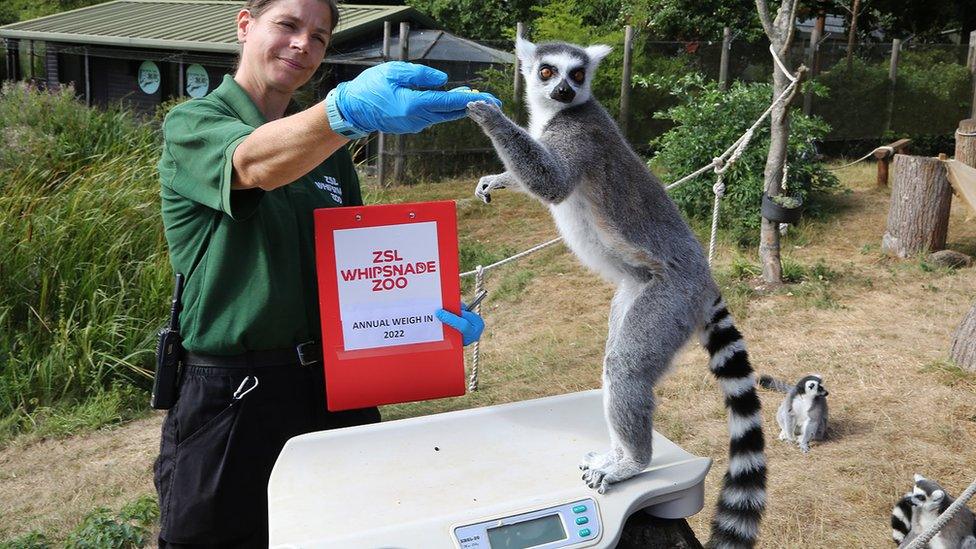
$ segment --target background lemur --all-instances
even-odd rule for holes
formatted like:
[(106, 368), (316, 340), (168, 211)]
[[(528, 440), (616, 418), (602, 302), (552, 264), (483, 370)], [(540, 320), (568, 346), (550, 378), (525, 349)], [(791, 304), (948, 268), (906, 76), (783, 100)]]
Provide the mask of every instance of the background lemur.
[[(893, 540), (901, 547), (906, 547), (936, 521), (939, 515), (955, 501), (939, 484), (920, 475), (915, 474), (913, 491), (902, 498), (893, 509), (891, 521)], [(963, 506), (929, 542), (927, 546), (931, 549), (976, 549), (976, 528), (973, 511)]]
[[(829, 393), (824, 386), (821, 376), (813, 374), (801, 378), (793, 387), (766, 374), (760, 377), (760, 385), (766, 388), (773, 389), (787, 394), (777, 411), (776, 419), (781, 429), (779, 439), (792, 442), (797, 440), (803, 453), (809, 452), (809, 444), (811, 440), (822, 440), (826, 437), (828, 414), (827, 397)], [(798, 439), (796, 430), (800, 431)]]
[(617, 286), (611, 305), (602, 379), (605, 414), (611, 436), (611, 447), (606, 453), (587, 453), (581, 464), (585, 483), (603, 493), (609, 485), (636, 475), (649, 465), (652, 455), (653, 390), (681, 347), (698, 330), (710, 356), (710, 366), (722, 389), (729, 412), (730, 458), (712, 527), (712, 545), (720, 547), (753, 547), (765, 503), (766, 469), (759, 400), (755, 390), (755, 379), (743, 342), (713, 280), (701, 246), (656, 177), (634, 153), (605, 109), (591, 96), (590, 83), (600, 61), (611, 49), (602, 45), (585, 48), (563, 43), (534, 44), (518, 39), (516, 47), (526, 81), (526, 96), (531, 116), (528, 130), (518, 127), (497, 108), (484, 102), (469, 103), (468, 114), (489, 137), (508, 171), (481, 178), (475, 193), (487, 202), (492, 189), (517, 187), (548, 205), (565, 242), (583, 262)]

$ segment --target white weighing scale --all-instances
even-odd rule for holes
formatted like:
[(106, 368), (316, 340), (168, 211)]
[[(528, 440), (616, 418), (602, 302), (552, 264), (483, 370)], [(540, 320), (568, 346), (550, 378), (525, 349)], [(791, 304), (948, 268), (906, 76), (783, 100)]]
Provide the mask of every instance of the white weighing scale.
[(599, 390), (302, 435), (288, 441), (275, 464), (269, 483), (270, 546), (299, 548), (534, 549), (614, 547), (629, 516), (640, 509), (660, 518), (683, 518), (697, 513), (703, 506), (704, 480), (712, 459), (693, 456), (655, 432), (653, 462), (642, 474), (612, 486), (602, 495), (584, 485), (578, 465), (586, 451), (607, 451), (609, 443)]

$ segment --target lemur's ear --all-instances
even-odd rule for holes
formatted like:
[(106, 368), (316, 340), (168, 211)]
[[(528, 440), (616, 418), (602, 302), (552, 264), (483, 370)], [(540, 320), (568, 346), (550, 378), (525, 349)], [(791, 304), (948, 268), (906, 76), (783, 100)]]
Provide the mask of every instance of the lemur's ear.
[(932, 499), (935, 501), (939, 501), (943, 499), (946, 493), (942, 490), (935, 490), (932, 494)]
[(612, 47), (608, 45), (601, 44), (588, 47), (584, 49), (594, 65), (599, 63), (603, 59), (612, 51)]
[(915, 483), (925, 480), (925, 476), (924, 478), (921, 474), (916, 473), (913, 478)]
[(532, 61), (535, 57), (536, 49), (536, 45), (520, 37), (517, 37), (515, 45), (516, 54), (523, 66), (531, 66)]

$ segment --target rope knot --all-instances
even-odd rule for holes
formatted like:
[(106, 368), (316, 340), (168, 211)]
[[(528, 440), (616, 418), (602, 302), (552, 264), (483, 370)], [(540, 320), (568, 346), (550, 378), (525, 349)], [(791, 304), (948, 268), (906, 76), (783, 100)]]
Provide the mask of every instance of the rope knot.
[(714, 184), (712, 189), (714, 194), (719, 198), (723, 197), (725, 193), (726, 188), (724, 183), (720, 177), (719, 180)]
[(712, 161), (714, 168), (715, 173), (721, 173), (724, 171), (726, 164), (724, 157), (714, 157)]

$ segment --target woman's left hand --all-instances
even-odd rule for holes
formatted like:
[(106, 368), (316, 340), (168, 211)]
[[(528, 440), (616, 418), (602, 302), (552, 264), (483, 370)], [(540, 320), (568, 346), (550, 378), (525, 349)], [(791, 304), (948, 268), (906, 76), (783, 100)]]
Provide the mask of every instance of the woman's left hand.
[(463, 337), (463, 345), (466, 346), (479, 340), (484, 329), (484, 320), (476, 313), (462, 307), (461, 316), (456, 315), (444, 309), (439, 309), (435, 314), (440, 321), (461, 333)]
[(473, 101), (484, 101), (500, 106), (501, 102), (491, 94), (471, 91), (464, 87), (448, 91), (436, 90), (447, 82), (447, 74), (427, 66), (397, 61), (384, 63), (367, 69), (351, 81), (340, 83), (328, 100), (334, 101), (343, 118), (354, 127), (364, 133), (378, 131), (395, 134), (416, 133), (436, 123), (460, 119), (466, 116), (466, 105)]

